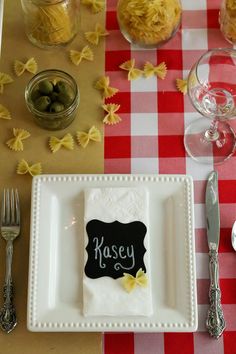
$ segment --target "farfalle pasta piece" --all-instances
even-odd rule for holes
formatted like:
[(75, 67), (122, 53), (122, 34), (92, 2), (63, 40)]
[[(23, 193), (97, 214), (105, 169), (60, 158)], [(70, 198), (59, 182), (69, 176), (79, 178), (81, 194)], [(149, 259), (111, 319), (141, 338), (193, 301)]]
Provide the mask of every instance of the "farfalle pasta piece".
[(1, 104), (0, 105), (0, 118), (8, 120), (11, 119), (11, 115), (9, 111), (6, 107)]
[(93, 13), (97, 13), (103, 10), (105, 6), (105, 1), (103, 0), (82, 0), (82, 4), (86, 5), (90, 7)]
[(79, 131), (77, 131), (76, 135), (78, 143), (85, 149), (89, 142), (91, 140), (95, 142), (101, 142), (101, 134), (99, 130), (94, 126), (93, 126), (89, 129), (88, 133)]
[(181, 79), (176, 79), (176, 86), (179, 91), (185, 95), (187, 92), (188, 87), (187, 86), (187, 80)]
[(139, 78), (143, 73), (143, 71), (139, 69), (135, 68), (135, 59), (131, 59), (131, 60), (126, 61), (119, 66), (122, 69), (128, 71), (128, 80), (130, 81)]
[(85, 46), (81, 51), (71, 50), (70, 49), (69, 55), (72, 62), (73, 63), (78, 66), (81, 62), (84, 59), (89, 61), (93, 61), (94, 57), (94, 55), (90, 47), (89, 46)]
[(28, 139), (26, 138), (30, 137), (30, 133), (27, 131), (23, 129), (13, 128), (13, 133), (14, 137), (8, 140), (6, 143), (9, 148), (15, 151), (23, 151), (24, 147), (23, 144), (23, 140)]
[(0, 93), (2, 94), (4, 90), (4, 85), (7, 84), (8, 84), (13, 82), (13, 80), (10, 75), (9, 75), (5, 73), (0, 72)]
[(88, 42), (92, 43), (90, 44), (98, 45), (100, 38), (106, 36), (110, 34), (104, 29), (103, 28), (98, 22), (95, 27), (95, 31), (93, 31), (85, 32), (85, 36)]
[(122, 278), (122, 283), (127, 292), (129, 292), (129, 293), (135, 289), (136, 287), (137, 286), (146, 287), (148, 283), (148, 280), (146, 275), (144, 271), (140, 268), (137, 272), (135, 276), (135, 277), (130, 274), (126, 273), (124, 273), (124, 275)]
[(28, 73), (36, 74), (38, 67), (36, 60), (32, 57), (25, 63), (21, 62), (22, 61), (16, 60), (14, 62), (14, 71), (17, 76), (20, 76), (26, 71), (30, 72)]
[(115, 113), (119, 110), (120, 106), (121, 105), (115, 104), (105, 104), (101, 106), (107, 113), (108, 114), (104, 117), (103, 122), (104, 123), (109, 125), (113, 125), (119, 123), (121, 120), (120, 116), (117, 114)]
[(155, 75), (159, 78), (163, 80), (164, 79), (165, 79), (167, 72), (167, 67), (165, 62), (160, 63), (159, 65), (155, 66), (151, 63), (150, 62), (146, 62), (144, 66), (144, 74), (146, 78), (148, 78), (154, 75)]
[(110, 78), (107, 76), (102, 76), (95, 84), (95, 88), (102, 91), (103, 98), (109, 98), (114, 96), (119, 90), (116, 88), (111, 87), (109, 86), (110, 82)]
[(29, 173), (32, 177), (38, 175), (42, 173), (42, 166), (40, 162), (30, 165), (28, 164), (26, 160), (22, 159), (19, 163), (17, 167), (17, 174), (23, 175)]
[(53, 153), (57, 152), (62, 147), (63, 147), (69, 150), (73, 150), (74, 146), (74, 141), (72, 135), (69, 133), (67, 133), (64, 137), (60, 139), (54, 136), (51, 136), (49, 140), (49, 144), (50, 148)]

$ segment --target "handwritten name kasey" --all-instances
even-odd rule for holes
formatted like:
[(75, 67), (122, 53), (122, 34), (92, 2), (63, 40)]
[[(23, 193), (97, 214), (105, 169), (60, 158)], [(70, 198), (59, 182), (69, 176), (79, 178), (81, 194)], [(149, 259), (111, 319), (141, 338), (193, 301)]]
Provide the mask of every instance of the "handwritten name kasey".
[(144, 254), (147, 250), (144, 246), (144, 238), (147, 230), (145, 225), (141, 221), (136, 221), (124, 224), (117, 221), (110, 223), (106, 223), (99, 220), (90, 220), (86, 226), (86, 229), (88, 237), (88, 242), (86, 249), (88, 257), (85, 267), (85, 274), (89, 277), (94, 279), (105, 276), (111, 277), (115, 279), (122, 277), (124, 272), (134, 275), (141, 268), (146, 272), (146, 268), (144, 262)]
[(106, 264), (105, 260), (111, 258), (115, 260), (119, 259), (120, 260), (127, 259), (127, 257), (130, 261), (128, 266), (119, 262), (114, 263), (114, 268), (115, 270), (119, 270), (121, 268), (125, 270), (129, 270), (133, 268), (135, 266), (134, 245), (127, 246), (121, 245), (120, 246), (112, 244), (111, 246), (105, 245), (104, 244), (104, 236), (103, 236), (99, 238), (97, 237), (94, 238), (93, 241), (95, 245), (94, 252), (94, 256), (95, 260), (98, 260), (99, 266), (101, 268), (106, 268)]

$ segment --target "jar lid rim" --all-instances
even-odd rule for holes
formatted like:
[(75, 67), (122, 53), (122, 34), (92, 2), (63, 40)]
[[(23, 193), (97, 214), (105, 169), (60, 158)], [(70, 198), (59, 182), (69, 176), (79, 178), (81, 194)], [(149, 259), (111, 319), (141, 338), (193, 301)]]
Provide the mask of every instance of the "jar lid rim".
[(48, 6), (57, 4), (63, 1), (64, 0), (32, 0), (32, 4), (33, 3), (36, 5), (41, 5)]

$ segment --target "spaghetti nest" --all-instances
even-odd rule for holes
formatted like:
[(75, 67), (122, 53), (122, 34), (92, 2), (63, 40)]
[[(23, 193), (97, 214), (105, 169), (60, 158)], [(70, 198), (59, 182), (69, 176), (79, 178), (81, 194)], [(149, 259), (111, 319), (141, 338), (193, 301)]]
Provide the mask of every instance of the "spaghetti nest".
[(30, 18), (28, 20), (29, 32), (30, 36), (38, 42), (42, 44), (54, 45), (67, 43), (73, 38), (76, 32), (75, 24), (71, 20), (71, 16), (70, 9), (62, 3), (54, 0), (48, 0), (43, 3), (35, 0), (34, 3), (36, 5), (30, 14)]
[(180, 22), (182, 10), (179, 0), (120, 0), (118, 6), (118, 18), (121, 29), (129, 35), (132, 42), (147, 45), (154, 45), (160, 43), (169, 39), (177, 28)]

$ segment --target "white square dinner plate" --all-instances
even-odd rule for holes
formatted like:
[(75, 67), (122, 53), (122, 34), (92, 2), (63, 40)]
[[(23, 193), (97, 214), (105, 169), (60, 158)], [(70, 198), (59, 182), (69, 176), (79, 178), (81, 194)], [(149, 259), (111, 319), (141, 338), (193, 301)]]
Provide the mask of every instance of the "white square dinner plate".
[[(194, 217), (193, 182), (191, 176), (181, 175), (43, 175), (34, 177), (32, 187), (29, 274), (27, 320), (28, 329), (32, 331), (67, 331), (76, 332), (91, 331), (102, 332), (106, 331), (117, 332), (121, 331), (148, 332), (194, 332), (197, 328), (197, 303), (194, 235)], [(139, 187), (145, 187), (149, 193), (149, 227), (152, 295), (154, 312), (152, 316), (107, 316), (83, 317), (83, 300), (82, 296), (84, 263), (84, 188), (121, 187)]]

